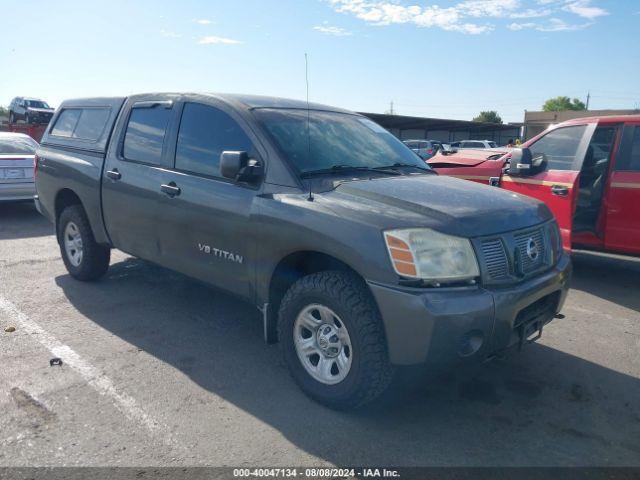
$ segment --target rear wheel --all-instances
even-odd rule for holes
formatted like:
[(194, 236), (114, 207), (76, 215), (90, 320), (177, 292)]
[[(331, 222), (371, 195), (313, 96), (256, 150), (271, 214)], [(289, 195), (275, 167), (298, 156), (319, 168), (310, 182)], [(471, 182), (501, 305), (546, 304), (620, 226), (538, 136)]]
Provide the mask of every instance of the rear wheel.
[(83, 208), (79, 205), (73, 205), (64, 209), (60, 215), (58, 222), (58, 240), (63, 260), (66, 267), (71, 276), (80, 280), (87, 281), (95, 280), (103, 276), (109, 267), (110, 255), (110, 249), (96, 242)]
[(319, 402), (333, 408), (343, 409), (359, 407), (375, 399), (386, 389), (392, 378), (392, 367), (388, 359), (382, 322), (375, 303), (364, 282), (354, 274), (340, 271), (326, 271), (304, 277), (296, 282), (286, 293), (281, 303), (279, 314), (279, 337), (286, 362), (294, 379), (305, 393)]

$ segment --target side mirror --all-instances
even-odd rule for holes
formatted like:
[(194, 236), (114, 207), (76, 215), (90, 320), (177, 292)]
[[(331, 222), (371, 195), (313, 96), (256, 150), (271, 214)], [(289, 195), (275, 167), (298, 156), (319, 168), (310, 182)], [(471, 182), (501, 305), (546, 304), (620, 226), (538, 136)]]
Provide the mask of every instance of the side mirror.
[(533, 162), (531, 151), (527, 148), (516, 148), (511, 151), (511, 156), (509, 162), (509, 175), (529, 175), (533, 174), (532, 168)]
[(250, 158), (246, 151), (222, 151), (220, 158), (220, 172), (223, 177), (236, 181), (241, 181), (250, 182), (255, 181), (262, 177), (263, 173), (263, 166), (259, 160)]

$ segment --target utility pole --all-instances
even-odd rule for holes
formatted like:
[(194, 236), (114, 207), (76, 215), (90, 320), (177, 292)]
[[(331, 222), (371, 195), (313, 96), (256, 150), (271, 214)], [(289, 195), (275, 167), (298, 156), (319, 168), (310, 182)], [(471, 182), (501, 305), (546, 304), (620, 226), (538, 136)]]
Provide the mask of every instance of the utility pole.
[(590, 98), (590, 92), (588, 92), (586, 102), (586, 110), (589, 110)]
[(390, 115), (394, 115), (394, 104), (393, 99), (390, 103), (390, 111), (389, 109)]

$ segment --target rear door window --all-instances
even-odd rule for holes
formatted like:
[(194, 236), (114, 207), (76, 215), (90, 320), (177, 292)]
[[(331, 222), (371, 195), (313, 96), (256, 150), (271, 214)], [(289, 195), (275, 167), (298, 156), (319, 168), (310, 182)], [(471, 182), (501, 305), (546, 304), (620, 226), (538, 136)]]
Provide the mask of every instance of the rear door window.
[(573, 170), (576, 155), (587, 128), (587, 124), (586, 125), (572, 126), (557, 129), (550, 132), (545, 135), (529, 147), (534, 158), (544, 154), (546, 160), (547, 170)]
[(167, 128), (172, 112), (170, 104), (156, 104), (152, 106), (136, 107), (132, 108), (126, 130), (123, 151), (123, 155), (126, 160), (136, 161), (153, 165), (162, 165), (162, 154), (165, 136)]
[(106, 108), (88, 108), (83, 109), (74, 132), (73, 136), (77, 138), (95, 141), (100, 137), (103, 132), (110, 114), (110, 110)]
[(81, 109), (64, 109), (59, 115), (51, 131), (52, 135), (64, 137), (71, 137), (74, 131), (81, 113)]
[(620, 171), (625, 171), (640, 172), (640, 125), (638, 126), (626, 126), (623, 135), (619, 152), (617, 156), (615, 170)]
[(105, 127), (111, 111), (107, 108), (70, 108), (62, 110), (51, 131), (51, 135), (93, 141), (97, 140), (101, 135)]
[(179, 170), (212, 177), (221, 177), (219, 166), (220, 156), (223, 151), (250, 151), (252, 147), (251, 141), (239, 125), (226, 113), (216, 108), (206, 105), (195, 103), (187, 103), (184, 107), (180, 125), (176, 149), (175, 168)]

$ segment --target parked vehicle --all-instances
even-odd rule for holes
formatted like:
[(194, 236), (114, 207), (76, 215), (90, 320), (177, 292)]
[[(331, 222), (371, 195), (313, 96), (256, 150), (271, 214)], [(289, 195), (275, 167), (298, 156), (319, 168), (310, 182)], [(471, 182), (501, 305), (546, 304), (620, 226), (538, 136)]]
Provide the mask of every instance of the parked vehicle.
[(560, 226), (565, 248), (589, 249), (636, 255), (640, 254), (640, 115), (627, 116), (595, 117), (576, 119), (559, 124), (523, 144), (523, 149), (514, 149), (510, 154), (494, 152), (489, 155), (478, 151), (466, 151), (451, 155), (438, 155), (430, 160), (429, 164), (440, 173), (494, 185), (542, 200), (552, 209)]
[(409, 147), (413, 151), (425, 161), (433, 157), (437, 152), (443, 148), (443, 144), (440, 142), (432, 140), (404, 140), (403, 143)]
[(452, 149), (483, 149), (498, 148), (498, 145), (494, 141), (484, 140), (467, 140), (463, 141), (452, 142), (450, 145)]
[(61, 254), (69, 274), (80, 280), (96, 280), (107, 271), (112, 247), (227, 290), (255, 304), (262, 313), (265, 340), (280, 341), (291, 375), (305, 392), (318, 401), (336, 408), (356, 407), (376, 398), (389, 384), (396, 365), (482, 361), (510, 347), (534, 341), (563, 306), (571, 274), (570, 258), (562, 251), (558, 228), (549, 209), (536, 200), (438, 175), (390, 133), (364, 116), (335, 108), (291, 100), (239, 95), (147, 94), (123, 98), (97, 98), (65, 101), (56, 113), (38, 151), (36, 180), (39, 210), (56, 225)]
[(35, 193), (34, 176), (34, 163), (35, 153), (38, 143), (30, 137), (26, 135), (18, 133), (0, 132), (0, 201), (33, 200)]
[(9, 108), (9, 123), (12, 124), (22, 120), (27, 124), (47, 124), (52, 118), (54, 111), (47, 103), (40, 99), (25, 97), (15, 97), (11, 102)]

